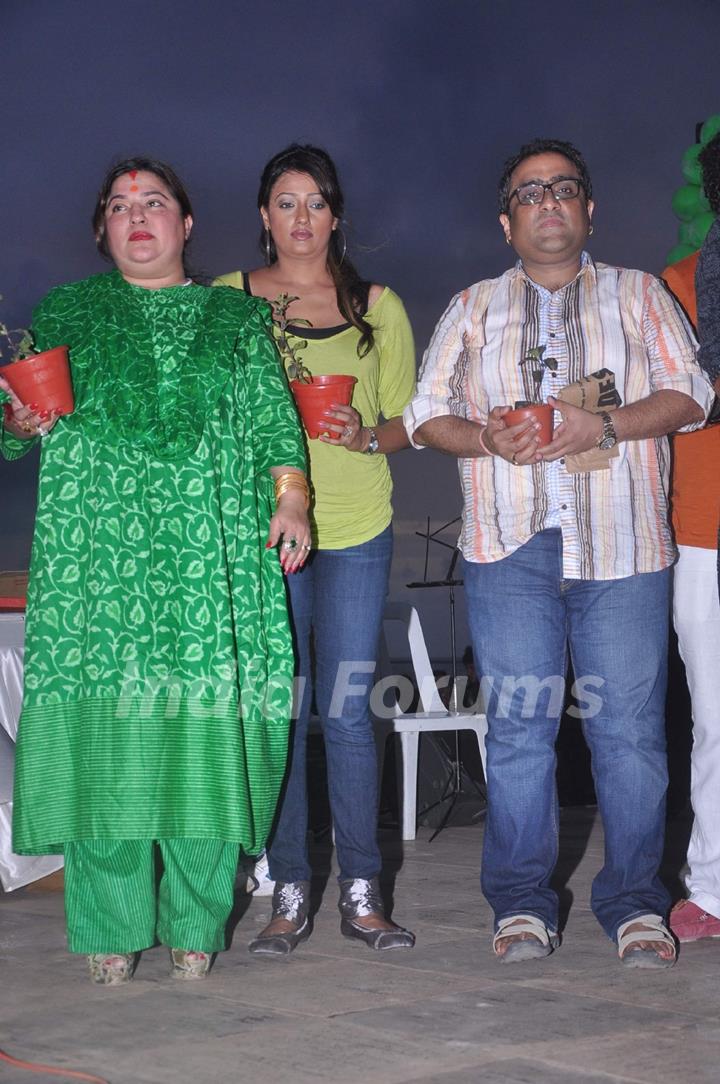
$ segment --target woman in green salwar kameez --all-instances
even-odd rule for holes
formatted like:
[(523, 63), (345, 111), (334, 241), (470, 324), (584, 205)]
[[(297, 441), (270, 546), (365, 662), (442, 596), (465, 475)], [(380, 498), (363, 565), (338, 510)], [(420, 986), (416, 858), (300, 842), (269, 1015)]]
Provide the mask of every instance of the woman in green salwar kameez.
[[(14, 849), (19, 853), (64, 853), (69, 950), (88, 954), (93, 980), (110, 984), (130, 979), (139, 953), (159, 941), (172, 949), (174, 972), (182, 977), (203, 977), (224, 941), (240, 847), (257, 854), (268, 835), (286, 762), (294, 667), (282, 574), (300, 568), (310, 547), (303, 439), (271, 336), (268, 306), (233, 289), (204, 289), (187, 279), (182, 256), (193, 223), (189, 199), (172, 169), (150, 159), (131, 159), (110, 170), (99, 195), (94, 221), (99, 248), (115, 262), (116, 270), (52, 290), (33, 315), (38, 348), (69, 344), (75, 412), (57, 421), (12, 397), (0, 439), (3, 455), (18, 458), (42, 435), (41, 470), (27, 609), (24, 704), (19, 727), (14, 804)], [(157, 847), (164, 867), (157, 886), (154, 873)]]

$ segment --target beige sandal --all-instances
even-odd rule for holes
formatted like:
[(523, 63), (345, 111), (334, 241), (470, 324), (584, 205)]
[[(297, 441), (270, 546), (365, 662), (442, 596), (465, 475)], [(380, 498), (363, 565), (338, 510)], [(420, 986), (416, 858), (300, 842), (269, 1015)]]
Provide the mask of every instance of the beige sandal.
[(117, 985), (131, 982), (139, 953), (120, 954), (116, 952), (106, 954), (88, 954), (88, 964), (92, 981), (97, 984), (106, 985)]
[(213, 954), (196, 951), (179, 949), (170, 949), (173, 967), (171, 972), (175, 978), (183, 980), (197, 980), (207, 978), (213, 959)]
[[(503, 963), (520, 962), (525, 960), (543, 958), (551, 954), (559, 946), (559, 937), (556, 931), (549, 930), (538, 916), (530, 914), (518, 914), (505, 917), (498, 922), (498, 928), (493, 939), (492, 947), (495, 954)], [(528, 934), (532, 936), (511, 943), (504, 953), (498, 954), (497, 948), (500, 941), (519, 934)]]
[[(661, 916), (651, 913), (637, 916), (621, 924), (617, 932), (617, 940), (618, 954), (624, 966), (633, 968), (656, 969), (668, 969), (676, 963), (676, 946), (675, 941)], [(672, 946), (672, 956), (662, 957), (655, 948), (632, 947), (642, 941), (659, 942)], [(629, 927), (638, 924), (643, 925), (643, 929), (629, 931)]]

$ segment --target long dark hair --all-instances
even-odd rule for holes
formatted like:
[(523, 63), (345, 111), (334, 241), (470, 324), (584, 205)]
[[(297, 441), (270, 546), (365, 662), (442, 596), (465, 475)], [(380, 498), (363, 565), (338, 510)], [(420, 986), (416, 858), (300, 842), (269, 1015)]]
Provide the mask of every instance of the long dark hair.
[[(105, 232), (105, 212), (107, 203), (114, 181), (119, 177), (132, 171), (153, 173), (165, 183), (180, 207), (183, 218), (193, 215), (191, 202), (185, 187), (173, 169), (162, 161), (142, 156), (135, 156), (118, 162), (108, 170), (100, 187), (92, 217), (92, 223), (98, 250), (106, 259), (111, 259)], [(189, 273), (185, 264), (185, 253), (189, 242), (185, 243), (183, 250), (183, 264), (186, 274)]]
[[(326, 151), (316, 146), (293, 143), (269, 160), (262, 172), (257, 201), (258, 209), (267, 209), (272, 188), (281, 176), (289, 171), (311, 175), (334, 217), (341, 221), (344, 210), (344, 198), (334, 162)], [(335, 229), (331, 235), (328, 251), (327, 266), (336, 290), (337, 306), (344, 319), (358, 329), (361, 335), (358, 345), (358, 356), (364, 356), (374, 345), (373, 328), (365, 318), (368, 305), (370, 283), (362, 279), (354, 266), (344, 253), (344, 245)], [(278, 260), (273, 238), (263, 229), (260, 236), (260, 250), (266, 255), (266, 240), (269, 236), (269, 261), (271, 265)]]

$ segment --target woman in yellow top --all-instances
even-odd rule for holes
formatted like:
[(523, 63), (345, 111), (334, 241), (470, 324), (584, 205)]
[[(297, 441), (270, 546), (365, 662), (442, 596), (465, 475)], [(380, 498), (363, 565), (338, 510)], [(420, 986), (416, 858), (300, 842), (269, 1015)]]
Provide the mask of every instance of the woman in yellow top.
[(414, 391), (415, 367), (412, 333), (402, 302), (390, 289), (363, 281), (347, 258), (342, 230), (343, 198), (333, 160), (322, 149), (294, 144), (270, 159), (263, 172), (258, 196), (266, 267), (225, 275), (217, 281), (274, 302), (282, 293), (294, 298), (286, 310), (298, 355), (313, 375), (347, 373), (357, 377), (352, 406), (334, 406), (319, 440), (308, 440), (311, 482), (314, 491), (313, 552), (301, 573), (287, 577), (299, 674), (304, 679), (285, 787), (268, 853), (270, 876), (275, 882), (271, 922), (248, 947), (257, 954), (287, 954), (310, 934), (308, 911), (311, 872), (307, 848), (306, 742), (312, 692), (310, 640), (314, 647), (314, 691), (325, 739), (329, 790), (339, 867), (341, 931), (377, 949), (412, 947), (415, 936), (385, 918), (378, 883), (381, 861), (377, 840), (377, 763), (369, 703), (392, 554), (391, 479), (385, 456), (409, 445), (400, 416)]

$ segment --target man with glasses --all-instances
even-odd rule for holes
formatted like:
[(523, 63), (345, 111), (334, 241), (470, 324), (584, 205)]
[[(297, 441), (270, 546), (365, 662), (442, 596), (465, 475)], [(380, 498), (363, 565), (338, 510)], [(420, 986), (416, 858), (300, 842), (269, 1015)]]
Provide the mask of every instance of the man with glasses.
[[(494, 953), (505, 963), (547, 956), (558, 944), (558, 898), (550, 883), (558, 855), (558, 820), (554, 748), (563, 706), (562, 688), (569, 657), (575, 676), (576, 709), (593, 757), (593, 771), (605, 835), (605, 861), (592, 886), (592, 909), (626, 966), (667, 968), (675, 962), (675, 946), (664, 922), (670, 900), (657, 875), (663, 845), (666, 768), (664, 722), (670, 567), (676, 555), (667, 522), (668, 432), (701, 426), (713, 395), (695, 360), (695, 348), (685, 318), (661, 283), (651, 275), (594, 262), (584, 250), (593, 212), (591, 179), (581, 154), (567, 142), (536, 139), (507, 162), (500, 183), (500, 224), (520, 260), (499, 278), (479, 282), (455, 296), (439, 322), (423, 362), (416, 396), (404, 416), (414, 446), (430, 446), (458, 457), (464, 498), (461, 546), (474, 653), (486, 700), (488, 799), (481, 882), (495, 915)], [(541, 443), (537, 421), (507, 424), (503, 418), (517, 402), (545, 398), (556, 412), (553, 440)]]

